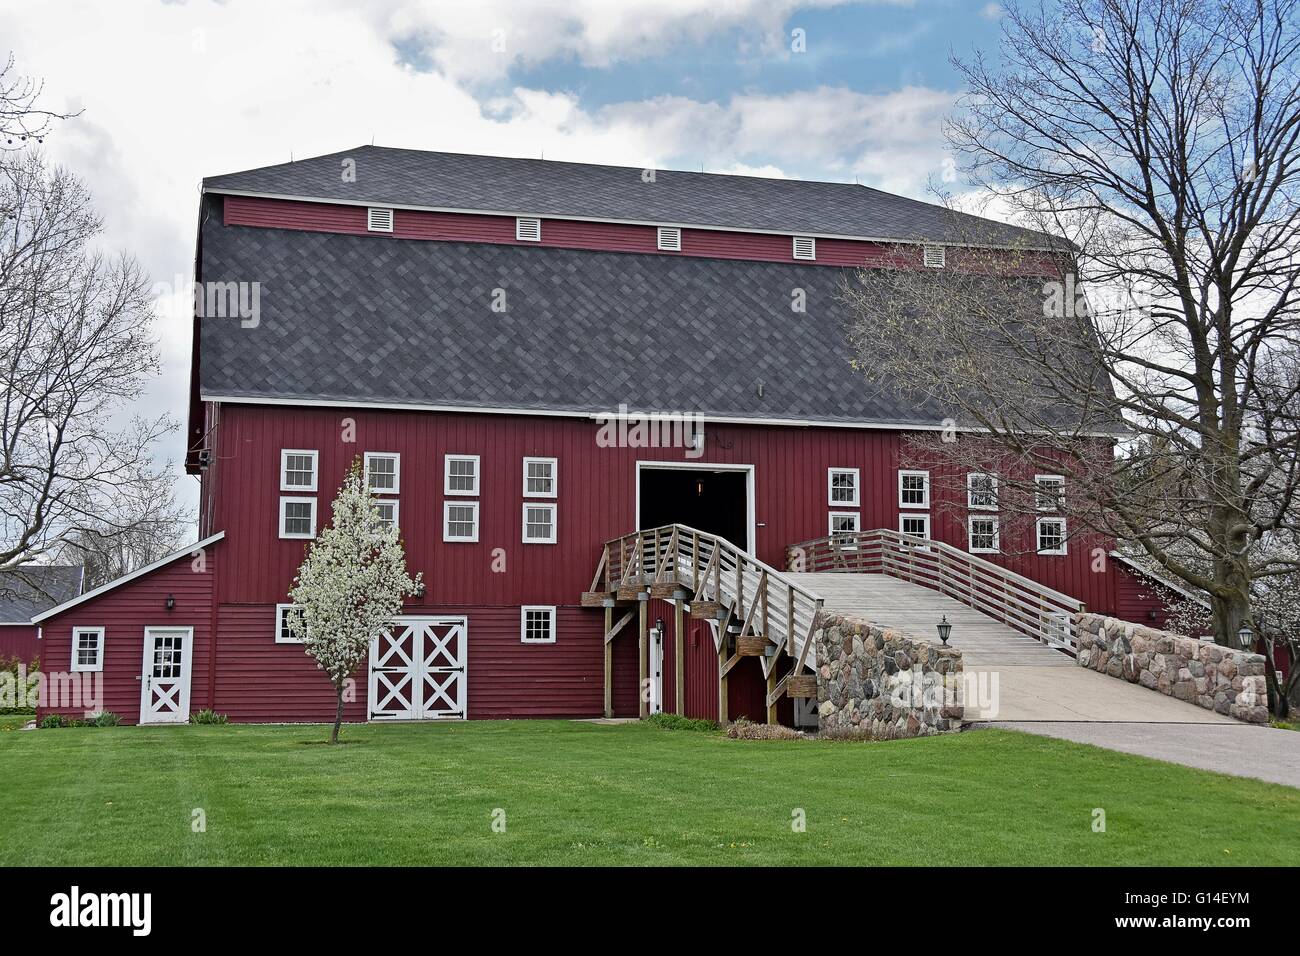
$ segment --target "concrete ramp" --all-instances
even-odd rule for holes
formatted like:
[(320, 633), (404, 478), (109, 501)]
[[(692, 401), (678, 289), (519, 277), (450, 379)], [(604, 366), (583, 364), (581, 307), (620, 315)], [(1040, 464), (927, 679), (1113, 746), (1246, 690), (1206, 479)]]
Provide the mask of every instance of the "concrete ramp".
[(963, 651), (965, 672), (985, 675), (985, 685), (991, 689), (996, 681), (997, 693), (988, 709), (967, 706), (967, 722), (1051, 721), (1153, 723), (1238, 724), (1235, 720), (1149, 690), (1077, 666), (1072, 658), (944, 594), (883, 574), (823, 572), (819, 573), (788, 573), (788, 577), (824, 598), (825, 610), (851, 615), (912, 634), (921, 640), (938, 641), (936, 626), (944, 615), (953, 626), (949, 644)]

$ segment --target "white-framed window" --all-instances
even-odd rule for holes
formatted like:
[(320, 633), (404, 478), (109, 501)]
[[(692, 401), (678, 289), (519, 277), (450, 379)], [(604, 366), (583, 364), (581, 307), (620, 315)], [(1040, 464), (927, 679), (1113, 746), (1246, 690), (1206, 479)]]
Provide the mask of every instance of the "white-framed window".
[(859, 514), (855, 512), (837, 512), (831, 511), (829, 515), (828, 524), (828, 534), (833, 537), (849, 537), (857, 534), (859, 530)]
[(376, 505), (382, 521), (386, 524), (399, 527), (399, 501), (390, 499), (376, 499)]
[(1036, 492), (1036, 511), (1061, 511), (1064, 489), (1064, 477), (1060, 475), (1050, 475), (1044, 474), (1035, 476)]
[(302, 613), (302, 607), (291, 603), (276, 604), (275, 643), (280, 644), (299, 644), (303, 643), (302, 639), (294, 636), (289, 626), (290, 615)]
[(74, 627), (72, 634), (71, 671), (76, 672), (102, 672), (104, 660), (105, 629), (101, 627)]
[(967, 478), (967, 504), (969, 510), (998, 510), (998, 480), (995, 475), (980, 473), (968, 473)]
[(899, 528), (900, 533), (916, 538), (928, 540), (930, 536), (930, 514), (901, 514)]
[(1067, 536), (1065, 519), (1060, 517), (1043, 517), (1036, 520), (1037, 553), (1047, 555), (1067, 555)]
[(522, 539), (524, 543), (544, 543), (553, 544), (557, 542), (556, 505), (552, 503), (524, 503), (523, 508), (522, 531)]
[(661, 251), (681, 251), (681, 229), (678, 227), (672, 227), (660, 226), (657, 231), (657, 248)]
[(316, 510), (317, 500), (313, 497), (280, 496), (280, 537), (292, 539), (309, 539), (315, 537), (316, 527)]
[(537, 218), (528, 218), (518, 217), (516, 221), (516, 240), (521, 241), (541, 241), (541, 220)]
[(526, 457), (523, 460), (523, 496), (533, 498), (554, 498), (558, 496), (558, 463), (557, 458)]
[(478, 533), (479, 502), (475, 501), (446, 501), (444, 505), (444, 542), (478, 542)]
[(390, 208), (376, 207), (367, 207), (367, 231), (393, 233), (394, 210)]
[(923, 245), (923, 258), (924, 266), (931, 268), (944, 268), (946, 264), (946, 254), (945, 247), (937, 245)]
[(930, 505), (930, 477), (928, 471), (906, 470), (899, 470), (899, 508), (911, 508), (928, 509)]
[(828, 504), (832, 506), (839, 506), (858, 507), (860, 503), (860, 470), (856, 468), (829, 468), (828, 473)]
[(815, 238), (809, 237), (794, 236), (792, 239), (792, 255), (794, 259), (803, 260), (816, 260), (815, 245)]
[(556, 622), (557, 610), (556, 606), (534, 606), (521, 606), (520, 629), (521, 643), (556, 643)]
[(313, 492), (317, 491), (318, 475), (318, 454), (317, 450), (292, 449), (281, 449), (281, 460), (280, 491)]
[(474, 496), (479, 495), (480, 459), (478, 455), (457, 455), (447, 454), (445, 458), (445, 471), (444, 492), (449, 495)]
[(400, 457), (399, 453), (375, 452), (365, 452), (364, 457), (364, 477), (366, 485), (370, 492), (377, 495), (400, 493)]
[(999, 518), (993, 515), (969, 515), (968, 520), (968, 550), (972, 553), (1000, 553)]

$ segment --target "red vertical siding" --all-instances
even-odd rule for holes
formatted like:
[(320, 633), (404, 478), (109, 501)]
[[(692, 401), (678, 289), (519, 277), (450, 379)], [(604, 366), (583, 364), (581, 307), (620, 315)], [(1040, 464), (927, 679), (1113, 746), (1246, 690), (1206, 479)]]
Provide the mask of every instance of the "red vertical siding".
[[(894, 243), (853, 239), (817, 238), (815, 261), (793, 259), (793, 234), (775, 234), (700, 228), (682, 228), (681, 252), (660, 252), (657, 243), (657, 226), (617, 222), (605, 222), (543, 217), (541, 241), (522, 243), (515, 238), (515, 216), (395, 209), (392, 233), (371, 233), (367, 228), (367, 209), (357, 206), (227, 195), (224, 199), (224, 224), (229, 225), (373, 236), (379, 239), (431, 240), (535, 245), (577, 249), (631, 252), (788, 263), (798, 261), (811, 266), (867, 267), (919, 265), (921, 255), (915, 246), (900, 254)], [(1051, 258), (1044, 255), (1012, 257), (1007, 264), (1012, 271), (1038, 275), (1055, 271)], [(949, 265), (961, 262), (958, 252)]]
[[(598, 425), (593, 419), (353, 409), (223, 405), (213, 439), (220, 451), (204, 480), (211, 528), (227, 530), (218, 594), (217, 708), (240, 720), (328, 719), (334, 711), (328, 685), (298, 647), (274, 644), (274, 604), (283, 601), (305, 552), (305, 542), (278, 538), (279, 460), (283, 447), (319, 451), (318, 526), (327, 522), (330, 502), (352, 458), (370, 450), (401, 454), (401, 525), (410, 568), (425, 573), (427, 596), (410, 613), (462, 613), (469, 618), (468, 680), (470, 716), (595, 716), (603, 710), (603, 614), (577, 608), (579, 594), (588, 588), (603, 542), (635, 529), (637, 462), (753, 465), (757, 557), (780, 567), (787, 544), (827, 534), (826, 473), (831, 466), (861, 469), (861, 528), (898, 527), (897, 480), (900, 433), (885, 430), (709, 424), (706, 451), (698, 462), (671, 448), (599, 448)], [(1114, 606), (1114, 583), (1106, 562), (1095, 572), (1092, 551), (1109, 543), (1075, 540), (1067, 556), (1007, 555), (997, 561), (1104, 610)], [(479, 542), (442, 542), (443, 456), (459, 453), (481, 456)], [(526, 455), (558, 458), (557, 545), (521, 543), (522, 460)], [(716, 655), (707, 623), (692, 620), (685, 636), (687, 714), (717, 719)], [(639, 712), (636, 626), (634, 621), (614, 642), (615, 712), (628, 717)], [(763, 717), (765, 686), (757, 661), (745, 661), (729, 679), (729, 715)], [(559, 606), (558, 643), (551, 645), (521, 645), (517, 613), (522, 603)], [(934, 537), (965, 548), (965, 514), (936, 505), (931, 511)], [(675, 701), (671, 604), (657, 601), (649, 619), (663, 617), (667, 625), (665, 699), (670, 709)], [(1003, 530), (1009, 549), (1032, 547), (1032, 523)], [(348, 719), (365, 718), (364, 674)]]

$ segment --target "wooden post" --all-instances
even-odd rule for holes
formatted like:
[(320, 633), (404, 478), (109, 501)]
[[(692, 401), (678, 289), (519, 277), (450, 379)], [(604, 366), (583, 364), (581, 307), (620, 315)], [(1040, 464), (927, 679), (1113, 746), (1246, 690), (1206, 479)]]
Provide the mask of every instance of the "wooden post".
[(719, 622), (719, 629), (720, 639), (718, 651), (719, 695), (718, 717), (719, 723), (725, 725), (728, 721), (728, 677), (722, 672), (728, 658), (727, 647), (728, 640), (727, 627), (731, 617), (728, 617)]
[(647, 699), (648, 655), (648, 635), (647, 631), (648, 611), (649, 600), (639, 600), (639, 678), (638, 693), (640, 701), (639, 711), (640, 717), (645, 718), (649, 713), (649, 703)]
[[(612, 641), (605, 641), (603, 646), (604, 656), (604, 715), (607, 719), (613, 717), (612, 685), (613, 671), (613, 654)], [(605, 607), (605, 633), (608, 634), (613, 625), (613, 607)]]
[(685, 661), (684, 650), (686, 638), (684, 619), (684, 603), (680, 599), (674, 601), (674, 633), (676, 713), (680, 716), (685, 716)]
[(778, 682), (776, 674), (776, 662), (774, 659), (771, 669), (768, 674), (767, 681), (767, 698), (771, 701), (767, 706), (767, 717), (766, 721), (769, 725), (778, 723), (777, 710), (777, 706), (774, 693)]

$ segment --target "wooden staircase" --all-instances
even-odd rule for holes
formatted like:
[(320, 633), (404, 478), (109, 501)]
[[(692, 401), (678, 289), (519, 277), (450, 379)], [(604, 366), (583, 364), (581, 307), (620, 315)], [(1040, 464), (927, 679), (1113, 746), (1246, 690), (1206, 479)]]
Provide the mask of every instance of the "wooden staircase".
[[(674, 634), (683, 635), (686, 607), (693, 618), (710, 622), (718, 657), (720, 723), (727, 720), (727, 675), (746, 657), (758, 657), (767, 683), (767, 721), (776, 722), (776, 704), (782, 696), (816, 698), (815, 659), (812, 635), (824, 599), (786, 574), (758, 560), (725, 539), (684, 525), (674, 524), (632, 533), (605, 543), (590, 589), (582, 595), (582, 606), (605, 610), (604, 711), (612, 717), (612, 640), (636, 617), (639, 622), (640, 687), (645, 687), (648, 668), (648, 603), (652, 598), (674, 602)], [(683, 714), (685, 706), (684, 640), (675, 640), (676, 713)], [(641, 693), (641, 716), (649, 714), (646, 694)]]

